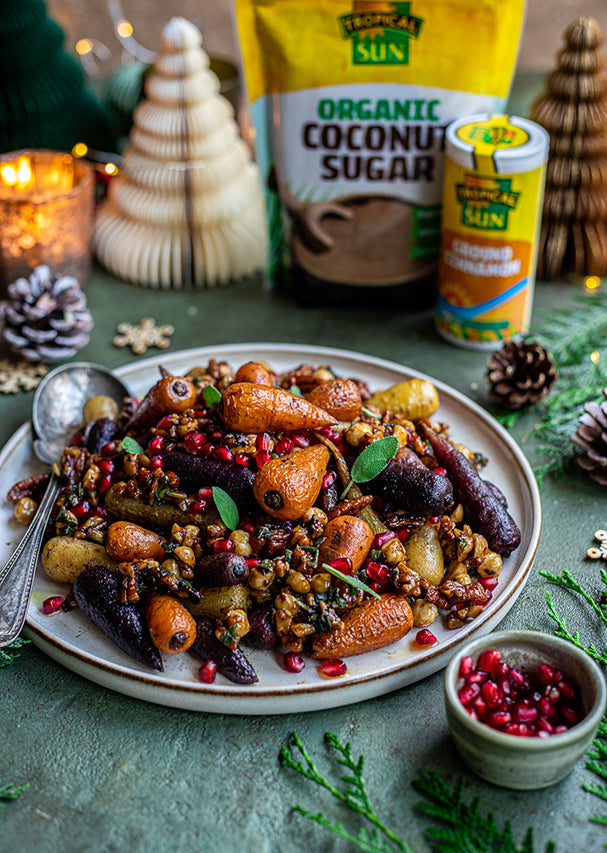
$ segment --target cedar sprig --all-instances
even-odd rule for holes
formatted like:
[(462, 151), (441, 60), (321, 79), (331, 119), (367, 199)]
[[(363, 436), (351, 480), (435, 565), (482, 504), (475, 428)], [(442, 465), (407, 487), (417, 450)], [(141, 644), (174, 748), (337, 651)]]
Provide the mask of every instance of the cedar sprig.
[(17, 637), (14, 641), (4, 648), (0, 648), (0, 668), (7, 666), (12, 663), (20, 656), (17, 650), (28, 644), (30, 641), (21, 637)]
[[(480, 798), (475, 798), (470, 805), (463, 802), (464, 780), (458, 781), (452, 791), (437, 772), (432, 771), (415, 781), (414, 786), (428, 801), (417, 804), (420, 810), (440, 823), (440, 827), (430, 827), (427, 832), (436, 853), (534, 853), (533, 828), (527, 830), (522, 846), (518, 847), (514, 840), (511, 823), (507, 821), (502, 830), (498, 828), (493, 813), (483, 817), (480, 811)], [(332, 823), (321, 813), (314, 814), (298, 805), (292, 810), (315, 822), (367, 853), (392, 853), (396, 850), (406, 853), (413, 853), (406, 843), (384, 825), (373, 810), (363, 778), (364, 760), (361, 755), (357, 761), (353, 760), (350, 742), (343, 746), (335, 735), (326, 732), (325, 741), (338, 755), (337, 762), (349, 771), (340, 778), (346, 784), (343, 791), (334, 785), (320, 772), (298, 736), (293, 732), (289, 744), (281, 749), (280, 758), (282, 766), (289, 768), (325, 789), (334, 797), (353, 811), (362, 815), (375, 826), (370, 835), (363, 826), (355, 836), (347, 830), (341, 822)], [(556, 853), (554, 842), (548, 841), (544, 853)], [(302, 757), (293, 754), (294, 747)]]
[[(470, 804), (466, 804), (463, 800), (465, 781), (461, 778), (452, 791), (436, 771), (429, 771), (427, 775), (414, 782), (414, 787), (427, 798), (428, 802), (422, 802), (417, 805), (420, 810), (446, 826), (430, 827), (427, 832), (437, 853), (534, 853), (533, 827), (528, 828), (521, 847), (517, 846), (514, 838), (511, 821), (507, 821), (501, 831), (498, 827), (494, 815), (490, 812), (486, 817), (481, 814), (479, 797), (474, 798)], [(547, 841), (544, 853), (553, 853), (556, 849), (553, 841)]]
[(0, 787), (0, 809), (6, 805), (5, 800), (12, 800), (17, 799), (29, 786), (29, 782), (21, 786), (18, 786), (11, 782)]
[[(604, 714), (596, 736), (593, 742), (593, 747), (586, 753), (589, 759), (586, 763), (586, 767), (602, 779), (607, 779), (607, 714)], [(584, 790), (597, 796), (604, 801), (607, 801), (607, 785), (604, 783), (586, 783), (582, 786)], [(590, 821), (600, 825), (607, 826), (607, 813), (603, 813), (590, 818)], [(607, 850), (607, 844), (603, 846)]]
[[(320, 772), (297, 734), (293, 731), (289, 744), (282, 747), (279, 758), (282, 766), (292, 769), (301, 775), (324, 788), (334, 797), (352, 810), (360, 814), (374, 826), (372, 832), (368, 833), (365, 827), (360, 827), (356, 836), (349, 833), (341, 822), (331, 823), (322, 813), (314, 814), (299, 805), (295, 806), (293, 810), (304, 817), (312, 820), (367, 853), (392, 853), (396, 850), (406, 853), (413, 853), (402, 840), (382, 823), (371, 804), (363, 777), (364, 761), (363, 755), (356, 761), (352, 758), (351, 746), (349, 742), (343, 745), (336, 736), (330, 733), (325, 734), (326, 744), (338, 754), (337, 762), (349, 772), (340, 778), (345, 785), (343, 792), (336, 787)], [(303, 758), (303, 762), (293, 755), (294, 747)]]

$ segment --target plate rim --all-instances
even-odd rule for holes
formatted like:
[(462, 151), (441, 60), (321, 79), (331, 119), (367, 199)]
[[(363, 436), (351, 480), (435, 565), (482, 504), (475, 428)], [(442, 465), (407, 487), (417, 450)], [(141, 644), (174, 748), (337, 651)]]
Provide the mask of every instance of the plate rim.
[[(471, 636), (490, 632), (511, 609), (526, 583), (538, 549), (542, 524), (542, 507), (539, 489), (530, 464), (519, 445), (498, 421), (477, 403), (455, 388), (415, 368), (387, 359), (347, 349), (286, 342), (249, 342), (200, 346), (159, 354), (122, 365), (112, 370), (128, 384), (129, 378), (156, 368), (187, 360), (220, 356), (232, 362), (241, 354), (251, 354), (258, 350), (269, 356), (282, 354), (285, 359), (300, 360), (304, 357), (343, 360), (406, 376), (415, 376), (432, 382), (439, 392), (454, 399), (504, 443), (516, 460), (519, 470), (518, 485), (526, 487), (525, 499), (530, 499), (533, 517), (528, 546), (513, 577), (508, 582), (508, 595), (497, 597), (495, 608), (467, 626), (469, 630), (453, 632), (453, 639), (416, 653), (413, 660), (407, 656), (388, 670), (359, 674), (349, 679), (320, 680), (314, 683), (305, 681), (279, 687), (247, 686), (224, 684), (203, 685), (197, 682), (171, 681), (158, 674), (136, 671), (82, 650), (42, 629), (30, 619), (30, 603), (25, 632), (41, 649), (64, 666), (93, 681), (121, 693), (150, 702), (197, 711), (261, 715), (333, 708), (379, 696), (415, 682), (445, 667), (459, 645)], [(31, 422), (26, 422), (19, 427), (0, 451), (0, 462), (16, 442), (31, 439)], [(418, 678), (410, 679), (408, 675), (414, 666), (424, 671)], [(217, 707), (226, 701), (229, 707)]]

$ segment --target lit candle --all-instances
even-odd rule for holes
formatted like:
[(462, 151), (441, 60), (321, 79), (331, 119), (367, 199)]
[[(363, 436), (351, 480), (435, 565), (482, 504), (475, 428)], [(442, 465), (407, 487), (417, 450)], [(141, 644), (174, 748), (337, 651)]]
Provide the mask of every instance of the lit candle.
[(41, 264), (48, 265), (54, 273), (74, 275), (83, 287), (90, 273), (90, 245), (92, 229), (94, 182), (91, 166), (67, 153), (41, 150), (6, 153), (0, 157), (0, 288), (4, 296), (7, 285), (20, 276), (28, 276), (35, 267)]

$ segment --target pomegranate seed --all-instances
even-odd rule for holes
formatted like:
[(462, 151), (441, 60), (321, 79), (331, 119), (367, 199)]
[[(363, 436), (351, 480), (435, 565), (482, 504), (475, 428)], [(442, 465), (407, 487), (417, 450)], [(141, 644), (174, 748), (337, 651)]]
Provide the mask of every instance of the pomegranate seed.
[(329, 471), (324, 474), (322, 484), (322, 488), (327, 489), (334, 484), (337, 478), (337, 475), (335, 471)]
[(393, 539), (398, 535), (393, 531), (386, 531), (376, 535), (373, 541), (372, 548), (377, 549), (381, 548), (384, 544)]
[(223, 538), (216, 540), (213, 544), (213, 549), (216, 553), (223, 552), (229, 552), (233, 551), (235, 547), (235, 542), (232, 540)]
[(162, 468), (163, 462), (163, 457), (159, 455), (156, 455), (150, 458), (150, 467), (154, 470)]
[(561, 697), (560, 691), (556, 685), (550, 685), (545, 688), (544, 696), (551, 702), (555, 703), (559, 701)]
[(386, 584), (389, 580), (389, 576), (386, 567), (383, 565), (374, 561), (369, 561), (366, 566), (365, 570), (370, 578), (377, 583), (382, 584)]
[(217, 665), (215, 661), (207, 659), (198, 670), (198, 677), (199, 681), (206, 684), (210, 684), (214, 682), (216, 678), (217, 669)]
[(286, 454), (290, 452), (293, 448), (293, 440), (289, 437), (284, 437), (275, 445), (275, 452), (280, 455)]
[(479, 697), (481, 690), (478, 684), (467, 684), (458, 691), (458, 697), (460, 701), (464, 706), (468, 707)]
[(45, 599), (42, 604), (41, 609), (43, 614), (47, 615), (51, 615), (61, 610), (64, 600), (64, 598), (60, 596), (52, 596)]
[(411, 535), (411, 529), (409, 528), (404, 528), (400, 530), (399, 529), (398, 535), (397, 533), (399, 539), (401, 542), (405, 541), (409, 539)]
[(368, 584), (369, 588), (375, 592), (378, 593), (382, 590), (382, 585), (375, 581), (370, 581)]
[(344, 558), (340, 558), (332, 561), (328, 564), (333, 568), (345, 574), (352, 574), (352, 560), (348, 557)]
[(212, 454), (214, 449), (214, 445), (210, 443), (204, 443), (201, 448), (200, 451), (203, 456), (210, 457)]
[(90, 513), (91, 509), (89, 502), (85, 500), (82, 500), (70, 508), (72, 512), (79, 519), (87, 517)]
[(157, 423), (156, 428), (164, 431), (168, 431), (170, 429), (171, 423), (170, 417), (168, 415), (164, 415)]
[(187, 449), (194, 453), (200, 452), (206, 443), (206, 437), (202, 432), (193, 431), (186, 434), (183, 439)]
[(509, 677), (511, 682), (517, 689), (522, 690), (528, 691), (530, 687), (529, 677), (518, 669), (513, 666), (510, 671)]
[(435, 645), (438, 641), (436, 637), (430, 630), (426, 629), (422, 629), (417, 632), (415, 640), (418, 645), (426, 646)]
[(235, 463), (239, 465), (244, 467), (248, 466), (249, 462), (249, 456), (244, 453), (240, 452), (235, 454), (234, 459)]
[(493, 669), (492, 674), (495, 678), (507, 678), (509, 674), (510, 670), (510, 665), (504, 661), (500, 661)]
[(483, 721), (486, 717), (488, 707), (483, 697), (480, 697), (474, 702), (473, 707), (478, 719)]
[(246, 532), (250, 533), (254, 531), (255, 526), (250, 518), (244, 518), (240, 523), (240, 528)]
[(95, 508), (95, 514), (94, 512), (95, 517), (106, 518), (108, 517), (109, 513), (107, 507), (103, 506), (99, 506)]
[(110, 474), (105, 474), (98, 480), (97, 488), (99, 493), (103, 493), (107, 491), (111, 487), (112, 483), (112, 479)]
[(157, 453), (163, 449), (165, 442), (164, 436), (157, 435), (149, 442), (148, 447), (148, 454), (153, 455)]
[(101, 447), (100, 452), (101, 457), (108, 457), (112, 456), (116, 454), (117, 446), (116, 441), (111, 441), (106, 443)]
[(565, 705), (561, 705), (559, 710), (561, 718), (571, 725), (573, 725), (578, 722), (580, 718), (576, 710), (569, 706)]
[(197, 418), (206, 418), (208, 415), (208, 410), (205, 408), (194, 409), (194, 413)]
[(100, 470), (105, 473), (113, 473), (115, 468), (114, 462), (110, 459), (105, 458), (100, 460), (97, 464)]
[(537, 674), (542, 685), (547, 686), (553, 682), (555, 673), (555, 669), (551, 666), (545, 663), (539, 663), (536, 669)]
[(565, 701), (571, 701), (575, 696), (575, 692), (571, 684), (565, 681), (560, 680), (557, 685), (562, 697)]
[(212, 488), (208, 487), (201, 487), (198, 491), (198, 496), (203, 499), (207, 500), (211, 499), (213, 494), (212, 492)]
[(464, 678), (472, 672), (474, 667), (474, 663), (473, 659), (469, 656), (463, 656), (460, 662), (459, 673), (459, 678), (462, 679)]
[(472, 707), (468, 707), (465, 709), (471, 718), (478, 721), (479, 719), (477, 714), (474, 708)]
[(293, 443), (298, 447), (303, 448), (308, 447), (311, 443), (309, 438), (301, 433), (298, 433), (292, 436)]
[(546, 717), (540, 716), (538, 718), (537, 725), (540, 735), (542, 731), (547, 734), (551, 734), (554, 733), (554, 726)]
[(347, 673), (347, 664), (342, 659), (326, 659), (321, 663), (320, 667), (322, 674), (330, 678), (342, 676)]
[(489, 707), (494, 708), (499, 706), (503, 699), (503, 694), (495, 682), (491, 681), (487, 681), (482, 684), (481, 690), (483, 697)]
[(492, 709), (487, 716), (487, 722), (491, 727), (500, 728), (509, 724), (512, 720), (511, 714), (507, 711), (499, 709)]
[(225, 437), (225, 433), (219, 429), (217, 429), (210, 433), (209, 439), (214, 442), (222, 441)]
[(269, 451), (271, 444), (271, 437), (269, 433), (265, 432), (257, 435), (255, 442), (255, 446), (257, 451)]
[(539, 718), (539, 712), (537, 707), (522, 706), (517, 703), (514, 707), (514, 718), (516, 722), (523, 723), (528, 723), (533, 722)]
[(252, 568), (257, 566), (261, 563), (260, 559), (255, 557), (256, 558), (247, 558), (247, 564), (248, 568)]
[(84, 445), (84, 441), (85, 441), (83, 433), (79, 433), (74, 436), (72, 440), (71, 445), (75, 447), (80, 447)]
[(485, 672), (492, 673), (494, 668), (501, 660), (501, 653), (495, 649), (487, 649), (481, 653), (478, 663), (480, 669), (484, 670)]
[(283, 655), (283, 665), (286, 671), (294, 673), (298, 673), (302, 671), (305, 665), (305, 662), (300, 654), (293, 652), (288, 652)]
[(203, 512), (207, 509), (208, 505), (207, 501), (196, 499), (191, 501), (188, 505), (188, 511), (192, 514), (199, 514)]
[(230, 450), (225, 445), (219, 445), (221, 446), (216, 446), (213, 452), (213, 457), (219, 461), (229, 463), (234, 460), (234, 456)]
[(487, 577), (482, 579), (481, 577), (480, 582), (485, 589), (492, 591), (497, 587), (498, 583), (498, 577)]
[(569, 728), (565, 725), (557, 725), (554, 732), (556, 734), (565, 733)]
[(266, 462), (270, 461), (272, 457), (270, 453), (265, 450), (261, 450), (256, 453), (255, 460), (258, 468), (261, 468)]
[(433, 469), (435, 474), (439, 474), (443, 476), (447, 476), (447, 470), (443, 466), (439, 466)]
[(481, 670), (476, 670), (467, 675), (466, 682), (468, 683), (483, 684), (488, 678), (488, 674)]

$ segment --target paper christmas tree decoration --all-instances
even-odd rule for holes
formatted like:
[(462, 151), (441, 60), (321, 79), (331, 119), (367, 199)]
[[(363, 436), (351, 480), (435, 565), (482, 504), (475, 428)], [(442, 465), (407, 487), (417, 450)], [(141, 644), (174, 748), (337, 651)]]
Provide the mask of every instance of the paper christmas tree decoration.
[(199, 30), (187, 20), (179, 17), (172, 18), (162, 32), (160, 53), (145, 83), (145, 97), (135, 110), (128, 145), (123, 158), (120, 175), (112, 181), (107, 202), (98, 211), (93, 242), (99, 260), (114, 275), (140, 285), (159, 288), (210, 287), (249, 275), (264, 267), (266, 230), (259, 174), (246, 143), (240, 138), (231, 103), (219, 94), (219, 81), (210, 68)]
[(116, 151), (117, 133), (110, 112), (98, 102), (86, 88), (83, 73), (77, 61), (63, 49), (64, 33), (58, 24), (48, 16), (44, 0), (2, 0), (1, 8), (2, 24), (0, 28), (0, 151), (6, 152), (28, 148), (43, 148), (68, 151), (78, 142), (85, 142), (89, 147), (104, 151)]
[(603, 34), (596, 20), (587, 15), (573, 22), (564, 33), (564, 45), (557, 57), (557, 68), (547, 78), (546, 90), (532, 107), (531, 117), (551, 134), (537, 272), (539, 278), (553, 280), (565, 274), (581, 276), (602, 276), (607, 274), (607, 75), (605, 71), (606, 59), (602, 48)]

